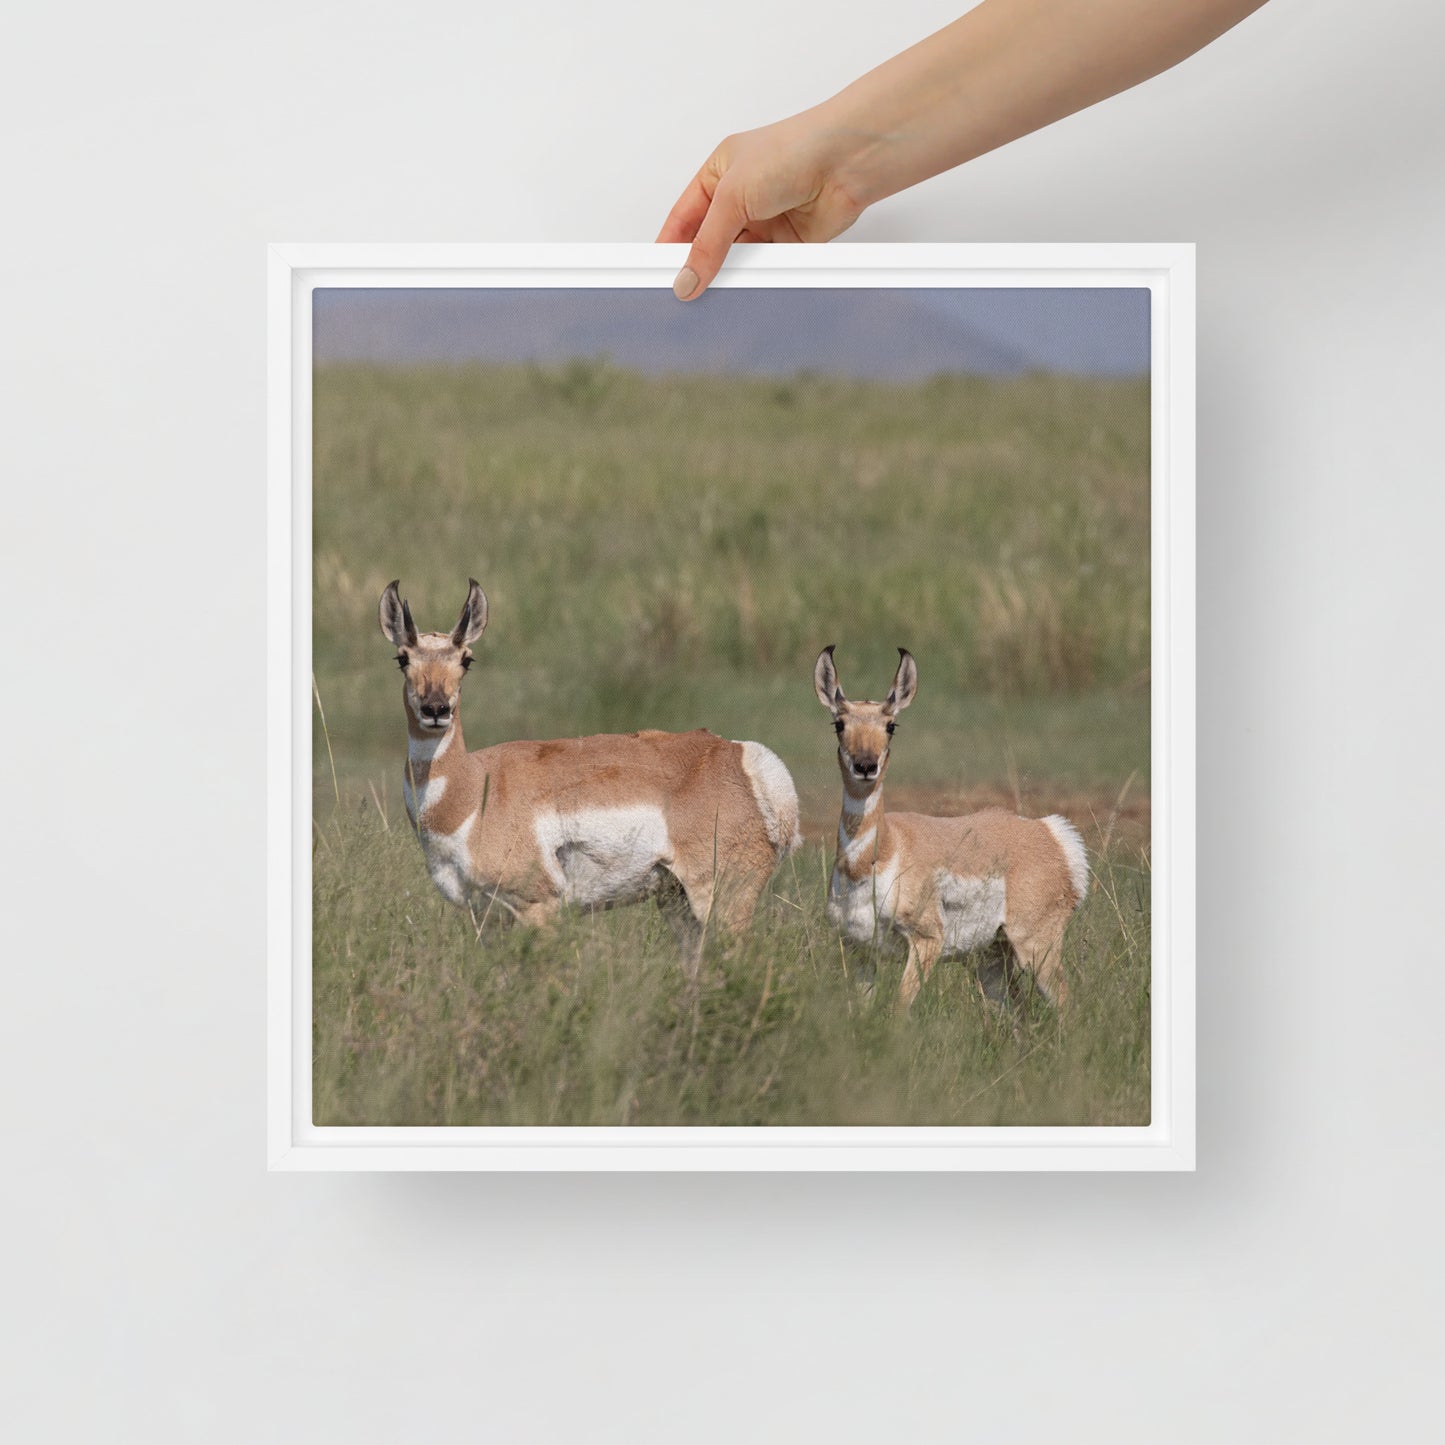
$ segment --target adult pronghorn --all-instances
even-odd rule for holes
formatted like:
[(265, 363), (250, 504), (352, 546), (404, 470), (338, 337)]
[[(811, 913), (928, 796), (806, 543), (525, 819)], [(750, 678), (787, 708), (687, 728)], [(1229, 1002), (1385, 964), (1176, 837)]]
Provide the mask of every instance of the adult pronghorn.
[(1056, 815), (1035, 821), (993, 808), (957, 818), (883, 812), (882, 789), (897, 717), (913, 700), (917, 687), (917, 664), (904, 648), (891, 689), (883, 703), (849, 701), (840, 687), (830, 645), (817, 658), (813, 679), (817, 696), (834, 718), (844, 795), (828, 908), (829, 917), (850, 939), (871, 942), (887, 926), (905, 935), (909, 949), (899, 997), (907, 1008), (941, 956), (988, 946), (1002, 928), (1017, 963), (1027, 969), (1046, 996), (1061, 1005), (1067, 992), (1061, 946), (1065, 926), (1084, 898), (1089, 868), (1078, 831), (1067, 819)]
[(655, 896), (669, 908), (690, 974), (697, 966), (705, 926), (711, 916), (731, 930), (747, 925), (777, 862), (799, 844), (797, 796), (788, 770), (770, 750), (755, 742), (729, 742), (702, 729), (681, 735), (653, 731), (546, 741), (512, 741), (468, 753), (463, 740), (458, 705), (460, 687), (488, 618), (487, 597), (474, 579), (459, 619), (451, 633), (419, 633), (394, 581), (380, 597), (380, 629), (397, 650), (409, 733), (404, 798), (433, 880), (445, 898), (477, 914), (495, 903), (526, 924), (542, 923), (564, 903), (604, 908)]

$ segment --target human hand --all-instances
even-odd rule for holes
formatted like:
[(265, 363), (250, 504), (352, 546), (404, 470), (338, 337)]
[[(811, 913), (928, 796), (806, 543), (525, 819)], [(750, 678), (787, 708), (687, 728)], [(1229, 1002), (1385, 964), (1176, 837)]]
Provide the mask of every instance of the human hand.
[(673, 208), (657, 240), (693, 243), (673, 288), (684, 301), (702, 295), (735, 241), (828, 241), (848, 228), (865, 207), (1131, 86), (1184, 59), (1262, 4), (1264, 0), (1187, 0), (1167, 5), (1141, 0), (984, 0), (951, 24), (866, 74), (828, 101), (782, 122), (730, 137), (716, 148)]
[(816, 111), (727, 138), (714, 150), (673, 207), (657, 239), (660, 243), (691, 242), (690, 254), (673, 287), (682, 300), (697, 299), (716, 276), (733, 242), (826, 242), (845, 231), (865, 208), (844, 178), (845, 162), (857, 143)]

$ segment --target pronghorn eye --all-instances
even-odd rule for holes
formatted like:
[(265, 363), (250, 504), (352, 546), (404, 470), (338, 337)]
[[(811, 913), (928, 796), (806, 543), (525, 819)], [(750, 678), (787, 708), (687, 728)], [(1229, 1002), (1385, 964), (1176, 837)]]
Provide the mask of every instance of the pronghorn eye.
[(464, 671), (469, 669), (474, 659), (468, 655), (461, 658), (461, 665)]
[(844, 730), (844, 723), (840, 718), (835, 721), (835, 732), (841, 735)]
[(886, 731), (890, 736), (895, 734), (897, 724), (891, 721), (886, 724)]
[(397, 655), (396, 660), (400, 669), (405, 670), (408, 663), (408, 657), (403, 653)]

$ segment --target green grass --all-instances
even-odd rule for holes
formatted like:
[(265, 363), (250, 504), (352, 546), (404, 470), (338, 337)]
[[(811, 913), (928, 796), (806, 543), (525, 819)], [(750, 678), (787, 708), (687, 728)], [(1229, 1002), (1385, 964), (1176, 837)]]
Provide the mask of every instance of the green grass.
[[(387, 831), (373, 808), (336, 817), (316, 833), (316, 1119), (323, 1124), (860, 1124), (1140, 1123), (1149, 1120), (1149, 922), (1147, 873), (1120, 864), (1109, 868), (1070, 929), (1066, 947), (1072, 989), (1067, 1027), (1043, 1004), (1016, 1021), (981, 1002), (964, 959), (943, 960), (906, 1018), (895, 1006), (903, 951), (843, 948), (823, 915), (829, 855), (812, 845), (782, 867), (749, 935), (713, 943), (697, 991), (686, 987), (670, 930), (652, 905), (564, 918), (557, 927), (537, 932), (488, 920), (479, 945), (470, 919), (435, 893), (406, 825)], [(876, 967), (876, 992), (868, 1002), (854, 975)]]
[[(325, 367), (316, 373), (314, 669), (332, 748), (317, 725), (314, 746), (316, 1119), (336, 1123), (536, 1123), (1141, 1122), (1148, 1111), (1148, 396), (1143, 384), (1033, 377), (1010, 382), (955, 378), (899, 388), (823, 379), (642, 378), (594, 361), (562, 369)], [(1030, 811), (1069, 810), (1094, 848), (1107, 841), (1102, 878), (1070, 934), (1074, 994), (1065, 1028), (1046, 1008), (1014, 1023), (981, 1006), (959, 960), (944, 961), (906, 1024), (892, 1016), (900, 958), (884, 956), (877, 1004), (863, 1009), (821, 912), (828, 861), (815, 843), (785, 867), (748, 938), (711, 943), (700, 992), (688, 993), (665, 924), (648, 905), (529, 933), (490, 919), (482, 937), (433, 890), (399, 804), (404, 738), (399, 681), (375, 619), (380, 590), (397, 575), (423, 629), (452, 626), (472, 575), (488, 590), (492, 617), (462, 697), (469, 746), (515, 737), (699, 726), (768, 743), (792, 769), (815, 839), (832, 832), (839, 797), (830, 723), (811, 694), (812, 659), (829, 642), (852, 695), (881, 696), (904, 644), (918, 659), (921, 689), (896, 742), (889, 791), (948, 811), (999, 795)]]

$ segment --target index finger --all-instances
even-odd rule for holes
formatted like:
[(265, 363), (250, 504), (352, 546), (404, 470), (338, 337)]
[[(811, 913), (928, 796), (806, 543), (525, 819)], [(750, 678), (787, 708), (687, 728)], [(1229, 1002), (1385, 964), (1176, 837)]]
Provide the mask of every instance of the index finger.
[(711, 204), (711, 194), (704, 181), (703, 173), (699, 172), (688, 185), (669, 213), (657, 238), (657, 243), (692, 242)]
[(717, 275), (731, 247), (749, 226), (749, 217), (741, 189), (725, 176), (715, 188), (707, 212), (698, 228), (685, 265), (674, 282), (674, 291), (680, 300), (689, 301), (701, 296)]

